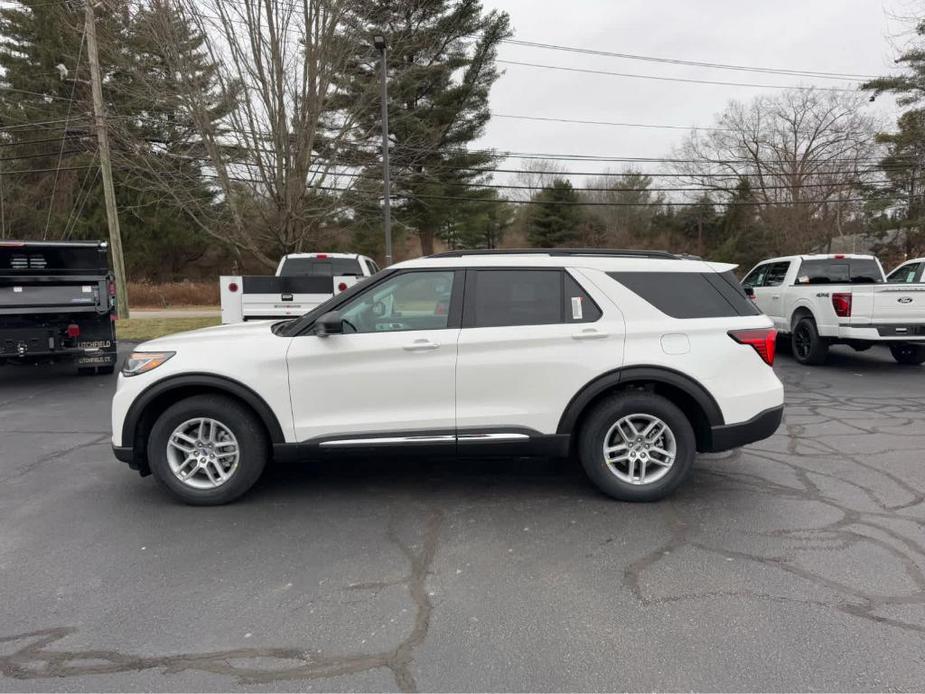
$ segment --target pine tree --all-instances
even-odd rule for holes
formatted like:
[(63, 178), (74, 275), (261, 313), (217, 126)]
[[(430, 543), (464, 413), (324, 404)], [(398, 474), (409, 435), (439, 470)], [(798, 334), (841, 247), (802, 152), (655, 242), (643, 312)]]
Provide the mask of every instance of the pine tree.
[[(498, 43), (510, 34), (508, 16), (495, 11), (485, 13), (479, 0), (359, 0), (350, 4), (346, 21), (350, 34), (366, 37), (371, 44), (373, 35), (384, 34), (388, 44), (389, 111), (393, 192), (397, 195), (393, 213), (398, 229), (407, 228), (419, 235), (424, 254), (432, 253), (434, 238), (456, 223), (467, 206), (464, 193), (469, 186), (483, 181), (495, 158), (490, 152), (467, 151), (467, 145), (480, 136), (490, 116), (488, 105), (489, 90), (499, 75), (494, 64)], [(355, 131), (366, 135), (353, 143), (356, 163), (365, 167), (367, 176), (381, 177), (378, 148), (380, 128), (378, 108), (379, 53), (367, 45), (351, 60), (338, 81), (341, 94), (334, 107), (353, 114), (359, 123)], [(358, 112), (354, 106), (360, 102), (371, 106)], [(375, 220), (368, 220), (366, 228), (375, 227)]]
[(527, 236), (530, 246), (540, 248), (551, 248), (569, 246), (577, 240), (584, 215), (580, 203), (580, 197), (568, 180), (557, 179), (541, 191), (533, 199), (534, 204), (529, 212), (527, 226)]

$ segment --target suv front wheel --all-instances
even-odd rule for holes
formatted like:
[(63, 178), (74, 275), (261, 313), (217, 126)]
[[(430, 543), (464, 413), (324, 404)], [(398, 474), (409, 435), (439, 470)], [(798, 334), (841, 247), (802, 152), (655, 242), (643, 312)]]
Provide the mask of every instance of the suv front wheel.
[(250, 411), (233, 399), (218, 395), (197, 395), (178, 402), (163, 412), (152, 427), (147, 448), (149, 465), (155, 478), (181, 500), (192, 505), (218, 505), (232, 501), (250, 489), (262, 473), (268, 458), (268, 441), (262, 425)]
[(690, 474), (696, 451), (696, 441), (690, 421), (676, 405), (664, 397), (649, 392), (627, 392), (607, 398), (596, 406), (582, 426), (578, 446), (579, 456), (586, 473), (600, 490), (617, 500), (645, 502), (662, 499), (674, 491)]

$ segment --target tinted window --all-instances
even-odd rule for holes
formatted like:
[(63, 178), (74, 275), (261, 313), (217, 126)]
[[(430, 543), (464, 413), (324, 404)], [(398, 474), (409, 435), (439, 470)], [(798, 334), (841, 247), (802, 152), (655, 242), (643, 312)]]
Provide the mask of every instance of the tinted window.
[(916, 282), (920, 270), (922, 266), (920, 263), (911, 263), (911, 264), (903, 266), (899, 268), (889, 275), (888, 281), (892, 283), (912, 283)]
[(467, 287), (466, 314), (464, 324), (473, 327), (522, 326), (552, 324), (564, 322), (563, 272), (556, 270), (481, 270), (471, 273), (473, 287)]
[(635, 293), (663, 313), (674, 318), (697, 318), (726, 317), (759, 314), (758, 310), (735, 281), (733, 273), (623, 272), (611, 272), (609, 276)]
[(883, 281), (881, 270), (874, 259), (821, 259), (803, 261), (797, 274), (796, 284), (860, 284), (879, 283)]
[(564, 277), (565, 286), (564, 299), (564, 315), (567, 323), (581, 323), (594, 322), (601, 318), (602, 314), (601, 310), (597, 305), (571, 275), (565, 272)]
[(344, 305), (341, 310), (345, 333), (362, 333), (445, 329), (448, 325), (450, 306), (455, 273), (451, 271), (439, 272), (422, 271), (402, 273), (377, 285)]
[(358, 260), (350, 258), (328, 258), (324, 259), (310, 258), (289, 258), (283, 264), (280, 275), (284, 277), (314, 274), (320, 274), (329, 276), (338, 275), (348, 275), (359, 276), (363, 274)]
[(763, 286), (773, 287), (782, 285), (784, 281), (790, 266), (790, 262), (779, 262), (770, 265)]

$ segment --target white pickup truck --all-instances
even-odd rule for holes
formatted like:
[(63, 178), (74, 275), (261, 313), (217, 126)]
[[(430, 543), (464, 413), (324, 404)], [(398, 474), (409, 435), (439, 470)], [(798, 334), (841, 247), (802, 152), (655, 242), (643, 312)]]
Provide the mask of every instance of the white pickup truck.
[(861, 352), (876, 344), (884, 344), (889, 347), (895, 360), (902, 364), (917, 365), (925, 362), (925, 284), (912, 282), (888, 284), (879, 260), (870, 255), (840, 255), (809, 255), (774, 258), (761, 262), (747, 274), (742, 284), (761, 310), (772, 319), (779, 332), (790, 337), (793, 355), (800, 363), (813, 365), (825, 363), (830, 344), (846, 344)]
[(333, 296), (342, 292), (359, 281), (378, 272), (380, 267), (370, 258), (362, 255), (343, 253), (299, 253), (283, 256), (274, 276), (220, 276), (221, 315), (223, 324), (254, 320), (269, 320), (301, 316)]

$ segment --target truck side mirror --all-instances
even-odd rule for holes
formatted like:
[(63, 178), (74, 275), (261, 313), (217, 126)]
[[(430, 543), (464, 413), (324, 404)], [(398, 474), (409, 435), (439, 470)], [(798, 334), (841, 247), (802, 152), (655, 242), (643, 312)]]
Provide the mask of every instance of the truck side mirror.
[(339, 311), (331, 311), (321, 316), (316, 323), (316, 335), (320, 337), (326, 337), (332, 334), (343, 334), (343, 322)]
[(744, 292), (749, 298), (750, 298), (754, 299), (755, 293), (754, 294), (754, 289), (750, 286), (745, 286), (744, 288), (743, 286)]

